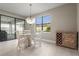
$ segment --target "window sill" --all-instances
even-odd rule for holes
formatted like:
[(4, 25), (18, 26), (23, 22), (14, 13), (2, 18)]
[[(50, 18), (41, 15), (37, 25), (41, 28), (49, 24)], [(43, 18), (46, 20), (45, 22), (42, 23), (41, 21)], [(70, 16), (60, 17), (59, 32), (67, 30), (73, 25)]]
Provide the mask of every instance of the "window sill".
[[(43, 33), (52, 33), (50, 32), (42, 32)], [(40, 32), (36, 32), (36, 33), (40, 33)]]

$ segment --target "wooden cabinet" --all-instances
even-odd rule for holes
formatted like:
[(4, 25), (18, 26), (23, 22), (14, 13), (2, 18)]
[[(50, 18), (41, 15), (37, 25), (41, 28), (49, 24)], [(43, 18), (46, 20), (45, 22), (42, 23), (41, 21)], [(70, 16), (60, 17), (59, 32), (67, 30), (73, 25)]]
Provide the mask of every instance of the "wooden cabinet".
[[(57, 45), (67, 47), (75, 49), (79, 48), (77, 47), (78, 41), (77, 43), (78, 38), (77, 37), (77, 33), (75, 32), (57, 32), (56, 37), (57, 39), (56, 40), (57, 42), (56, 41)], [(59, 38), (60, 35), (57, 34), (61, 33), (63, 35), (61, 35), (61, 39), (59, 39), (60, 37)], [(57, 43), (60, 42), (61, 41), (61, 44)]]
[(76, 36), (77, 33), (70, 32), (67, 32), (63, 33), (62, 41), (62, 45), (66, 47), (72, 48), (76, 48), (77, 38), (77, 34)]

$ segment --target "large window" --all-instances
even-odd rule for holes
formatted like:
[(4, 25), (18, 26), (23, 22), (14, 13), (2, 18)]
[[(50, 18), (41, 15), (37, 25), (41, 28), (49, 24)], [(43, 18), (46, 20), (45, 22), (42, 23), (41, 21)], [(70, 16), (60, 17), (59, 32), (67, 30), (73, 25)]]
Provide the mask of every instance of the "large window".
[(38, 32), (42, 31), (46, 32), (50, 32), (51, 28), (50, 27), (51, 16), (40, 16), (42, 17), (37, 17), (35, 22), (36, 26), (36, 31)]
[(37, 17), (35, 22), (36, 24), (36, 31), (38, 32), (42, 31), (42, 17)]
[(24, 28), (24, 21), (19, 19), (16, 19), (16, 31), (20, 31), (23, 32)]

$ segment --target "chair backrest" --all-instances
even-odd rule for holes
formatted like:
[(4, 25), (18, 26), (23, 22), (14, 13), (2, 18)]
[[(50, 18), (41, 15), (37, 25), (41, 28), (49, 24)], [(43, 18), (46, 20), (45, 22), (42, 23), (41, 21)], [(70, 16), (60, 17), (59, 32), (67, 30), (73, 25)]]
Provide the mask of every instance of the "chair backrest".
[(34, 32), (33, 34), (32, 32), (32, 37), (33, 39), (36, 38), (38, 39), (39, 37), (41, 39), (42, 38), (41, 35), (43, 33), (40, 32), (36, 33), (38, 32)]
[(29, 30), (24, 30), (23, 34), (31, 34), (31, 31)]
[(16, 38), (19, 39), (19, 33), (20, 35), (19, 31), (16, 31)]
[(41, 38), (42, 37), (41, 33), (42, 35), (42, 32), (38, 32), (40, 33), (36, 33), (36, 36), (37, 38)]

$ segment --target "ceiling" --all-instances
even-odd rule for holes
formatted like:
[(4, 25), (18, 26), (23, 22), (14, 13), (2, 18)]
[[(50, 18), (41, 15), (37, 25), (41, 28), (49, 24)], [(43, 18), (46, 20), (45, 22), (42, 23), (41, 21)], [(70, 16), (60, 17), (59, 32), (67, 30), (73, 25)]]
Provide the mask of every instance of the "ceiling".
[[(30, 4), (24, 3), (0, 3), (0, 9), (6, 11), (20, 16), (27, 17), (28, 16), (30, 11), (28, 10), (30, 10), (29, 5)], [(31, 10), (31, 14), (34, 15), (45, 11), (49, 9), (57, 7), (61, 5), (63, 5), (63, 3), (32, 3)]]

